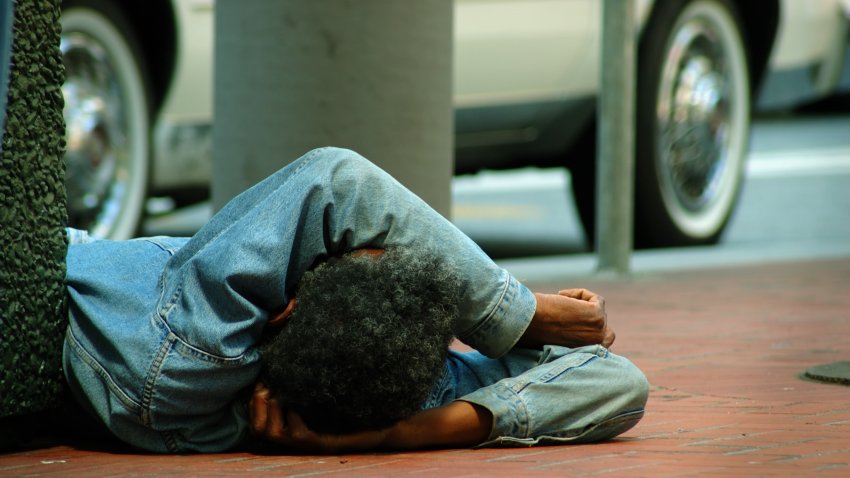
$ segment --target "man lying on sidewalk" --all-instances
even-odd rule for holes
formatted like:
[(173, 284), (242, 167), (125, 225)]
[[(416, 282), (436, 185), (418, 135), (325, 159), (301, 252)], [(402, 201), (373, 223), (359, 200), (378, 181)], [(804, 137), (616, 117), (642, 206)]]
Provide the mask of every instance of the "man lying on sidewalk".
[[(603, 299), (581, 288), (554, 294), (534, 294), (491, 261), (470, 239), (384, 172), (353, 152), (324, 148), (309, 153), (234, 199), (191, 239), (162, 237), (123, 241), (90, 241), (78, 231), (70, 231), (71, 245), (67, 257), (70, 325), (65, 339), (64, 366), (68, 383), (77, 400), (123, 441), (153, 452), (219, 452), (244, 444), (251, 431), (283, 447), (321, 452), (460, 446), (585, 442), (611, 438), (630, 428), (642, 417), (647, 394), (646, 378), (632, 363), (607, 351), (615, 336), (606, 323)], [(461, 353), (446, 350), (452, 334), (479, 352)]]

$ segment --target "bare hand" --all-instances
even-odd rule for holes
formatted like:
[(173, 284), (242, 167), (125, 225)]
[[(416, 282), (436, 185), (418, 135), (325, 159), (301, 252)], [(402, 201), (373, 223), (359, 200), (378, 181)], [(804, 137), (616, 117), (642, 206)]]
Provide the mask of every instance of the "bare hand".
[(546, 344), (573, 347), (597, 344), (610, 347), (615, 339), (614, 331), (608, 327), (604, 298), (586, 289), (567, 289), (555, 294), (534, 293), (537, 299), (537, 307), (532, 321), (517, 345), (525, 347), (538, 348)]
[(271, 392), (261, 383), (257, 383), (255, 390), (249, 405), (249, 414), (252, 430), (257, 435), (271, 441), (292, 449), (308, 452), (325, 454), (367, 450), (379, 447), (383, 444), (388, 430), (368, 431), (340, 435), (320, 434), (309, 429), (298, 414), (293, 411), (284, 411), (280, 406), (277, 400), (271, 397)]

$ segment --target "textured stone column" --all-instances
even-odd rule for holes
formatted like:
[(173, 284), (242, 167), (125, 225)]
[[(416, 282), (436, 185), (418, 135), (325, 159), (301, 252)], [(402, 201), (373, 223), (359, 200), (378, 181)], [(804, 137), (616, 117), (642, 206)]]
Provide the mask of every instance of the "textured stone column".
[[(11, 63), (0, 63), (0, 75), (9, 82), (5, 105), (5, 126), (0, 157), (0, 418), (41, 411), (57, 405), (62, 392), (61, 348), (65, 327), (65, 263), (66, 243), (63, 228), (66, 219), (63, 154), (64, 142), (63, 99), (61, 90), (63, 71), (60, 48), (59, 0), (29, 0), (14, 2), (14, 22), (0, 21), (0, 51), (9, 49), (11, 40)], [(4, 5), (0, 19), (10, 21), (11, 5)], [(9, 439), (9, 430), (3, 426), (3, 440)]]

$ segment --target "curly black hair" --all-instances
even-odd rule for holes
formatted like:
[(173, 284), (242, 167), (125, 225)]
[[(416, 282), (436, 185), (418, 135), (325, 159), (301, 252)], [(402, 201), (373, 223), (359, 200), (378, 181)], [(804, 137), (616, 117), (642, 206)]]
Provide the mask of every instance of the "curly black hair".
[(417, 412), (442, 373), (449, 343), (452, 339), (451, 324), (457, 318), (460, 282), (456, 273), (434, 254), (418, 253), (400, 248), (389, 248), (380, 256), (354, 256), (350, 254), (324, 262), (303, 276), (296, 291), (297, 305), (292, 315), (278, 333), (261, 347), (264, 365), (263, 379), (284, 408), (295, 410), (312, 430), (322, 433), (348, 433), (357, 431), (382, 429)]

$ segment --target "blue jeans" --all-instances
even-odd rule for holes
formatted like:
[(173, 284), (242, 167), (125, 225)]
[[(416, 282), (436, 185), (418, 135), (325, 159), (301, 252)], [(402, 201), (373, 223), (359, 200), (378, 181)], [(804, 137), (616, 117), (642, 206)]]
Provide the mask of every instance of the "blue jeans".
[[(514, 356), (513, 347), (529, 323), (536, 307), (533, 294), (490, 260), (468, 237), (384, 172), (351, 151), (329, 148), (312, 151), (234, 199), (192, 238), (157, 237), (125, 241), (87, 241), (72, 231), (68, 257), (69, 324), (63, 357), (66, 376), (75, 396), (122, 440), (153, 452), (224, 451), (242, 442), (248, 431), (245, 402), (262, 368), (257, 346), (269, 317), (284, 308), (302, 274), (321, 259), (357, 248), (395, 246), (440, 252), (462, 277), (463, 302), (460, 317), (453, 325), (455, 335), (489, 357)], [(454, 390), (472, 389), (474, 383), (451, 371)], [(455, 398), (458, 392), (435, 394), (434, 404)], [(497, 391), (492, 372), (479, 385)], [(617, 409), (601, 418), (589, 418), (595, 425), (623, 412)], [(506, 434), (498, 425), (493, 432), (496, 437)], [(510, 372), (532, 365), (529, 359)], [(497, 416), (496, 423), (510, 422)]]

